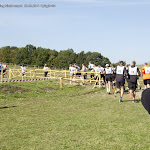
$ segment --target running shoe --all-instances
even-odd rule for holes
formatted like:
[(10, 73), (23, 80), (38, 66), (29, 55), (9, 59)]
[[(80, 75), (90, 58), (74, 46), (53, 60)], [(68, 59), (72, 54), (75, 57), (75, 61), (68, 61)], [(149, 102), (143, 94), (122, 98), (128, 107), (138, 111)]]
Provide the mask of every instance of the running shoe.
[(121, 95), (119, 101), (119, 102), (123, 102)]

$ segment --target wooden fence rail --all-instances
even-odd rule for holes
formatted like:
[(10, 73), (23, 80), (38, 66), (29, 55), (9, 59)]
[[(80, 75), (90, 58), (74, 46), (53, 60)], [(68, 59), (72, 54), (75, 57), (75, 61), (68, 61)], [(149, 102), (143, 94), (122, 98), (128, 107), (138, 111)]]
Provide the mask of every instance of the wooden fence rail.
[[(29, 79), (43, 79), (47, 78), (55, 80), (60, 80), (60, 88), (63, 88), (64, 83), (66, 83), (66, 84), (71, 81), (72, 82), (78, 85), (81, 84), (79, 85), (93, 84), (94, 88), (96, 86), (100, 88), (102, 86), (103, 82), (103, 80), (101, 78), (100, 73), (94, 72), (87, 72), (77, 71), (71, 72), (68, 70), (48, 70), (48, 74), (45, 78), (44, 75), (44, 70), (42, 69), (26, 69), (24, 74), (21, 69), (10, 69), (7, 71), (9, 80), (16, 79), (22, 79), (20, 80)], [(1, 83), (5, 83), (3, 77), (2, 73), (1, 76)], [(94, 75), (96, 77), (92, 77), (91, 79), (90, 75)], [(142, 82), (142, 79), (138, 80), (141, 82)], [(73, 74), (74, 74), (74, 76), (70, 75)], [(1, 74), (3, 71), (2, 69)]]

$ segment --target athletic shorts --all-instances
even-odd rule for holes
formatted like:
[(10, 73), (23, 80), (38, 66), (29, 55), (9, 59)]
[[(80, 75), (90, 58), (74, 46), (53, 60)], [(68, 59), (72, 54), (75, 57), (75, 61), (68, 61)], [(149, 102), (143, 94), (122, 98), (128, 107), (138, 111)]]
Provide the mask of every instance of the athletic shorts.
[(94, 76), (94, 74), (91, 74), (90, 77), (93, 78)]
[(48, 72), (44, 72), (44, 77), (47, 77)]
[(116, 82), (117, 89), (118, 88), (119, 88), (123, 86), (124, 86), (125, 82), (123, 81), (119, 81), (121, 82)]
[(128, 88), (131, 90), (136, 90), (137, 86), (137, 83), (129, 82), (128, 83)]
[(114, 73), (112, 76), (111, 74), (112, 81), (115, 81), (116, 77), (116, 75)]
[(109, 80), (111, 83), (112, 80), (111, 75), (107, 75), (106, 73), (106, 79), (107, 83)]
[(81, 76), (81, 73), (76, 73), (77, 76)]
[(144, 85), (150, 84), (150, 79), (146, 79), (148, 80), (144, 80), (143, 79)]
[(7, 70), (3, 70), (3, 73), (7, 72), (5, 71)]

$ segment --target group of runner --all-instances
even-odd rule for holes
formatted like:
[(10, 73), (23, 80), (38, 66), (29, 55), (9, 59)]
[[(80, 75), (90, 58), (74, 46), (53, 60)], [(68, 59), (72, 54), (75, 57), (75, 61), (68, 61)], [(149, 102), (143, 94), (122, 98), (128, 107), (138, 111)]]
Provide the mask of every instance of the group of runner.
[[(136, 63), (134, 60), (131, 65), (131, 66), (127, 67), (129, 66), (123, 66), (123, 61), (120, 61), (120, 63), (116, 68), (112, 67), (111, 67), (107, 64), (105, 69), (106, 83), (107, 93), (110, 94), (110, 85), (112, 81), (114, 83), (112, 84), (116, 87), (115, 94), (114, 92), (115, 96), (120, 90), (120, 95), (119, 102), (123, 102), (123, 98), (125, 86), (124, 87), (125, 83), (125, 79), (127, 81), (129, 90), (130, 90), (130, 97), (133, 102), (135, 101), (135, 97), (137, 85), (138, 76), (142, 75), (141, 74), (140, 70), (139, 69), (136, 65)], [(113, 79), (112, 77), (113, 75)]]
[[(82, 64), (82, 68), (80, 70), (80, 67), (76, 64), (71, 65), (69, 66), (70, 76), (70, 83), (71, 85), (73, 80), (74, 82), (77, 76), (79, 76), (82, 80), (83, 78), (86, 79), (87, 77), (87, 72), (90, 71), (90, 82), (92, 82), (92, 80), (99, 80), (99, 76), (103, 82), (102, 84), (106, 87), (106, 90), (108, 94), (111, 94), (111, 89), (114, 89), (114, 95), (116, 95), (119, 91), (120, 93), (120, 95), (119, 102), (123, 102), (123, 97), (125, 89), (125, 84), (127, 81), (129, 92), (130, 90), (130, 100), (131, 98), (132, 102), (135, 102), (135, 100), (137, 85), (139, 86), (139, 89), (141, 89), (141, 86), (138, 80), (141, 75), (143, 75), (144, 89), (150, 88), (150, 68), (148, 65), (148, 63), (145, 63), (143, 69), (142, 67), (142, 71), (136, 66), (136, 62), (134, 61), (133, 60), (130, 66), (126, 65), (125, 66), (123, 61), (120, 61), (118, 66), (112, 65), (112, 67), (108, 64), (106, 64), (105, 68), (101, 65), (91, 64), (93, 63), (89, 62), (88, 68), (85, 63)], [(3, 67), (3, 75), (6, 71), (7, 67), (3, 62), (3, 66), (0, 62), (0, 73)], [(44, 70), (44, 77), (47, 77), (48, 71), (49, 69), (45, 63), (43, 70)], [(23, 65), (21, 66), (22, 74), (24, 76), (26, 67)]]
[[(116, 68), (113, 64), (112, 68), (109, 64), (106, 64), (106, 67), (104, 68), (100, 65), (98, 66), (89, 62), (89, 64), (87, 68), (85, 64), (82, 64), (82, 68), (81, 71), (84, 72), (90, 71), (90, 78), (96, 80), (99, 76), (100, 75), (103, 82), (106, 87), (107, 93), (110, 94), (111, 88), (115, 90), (114, 95), (116, 95), (119, 91), (120, 93), (120, 95), (119, 102), (123, 102), (123, 98), (125, 87), (125, 80), (128, 84), (128, 88), (130, 92), (130, 100), (131, 98), (132, 102), (135, 102), (135, 100), (137, 85), (139, 86), (139, 89), (141, 89), (141, 86), (138, 80), (142, 73), (145, 89), (150, 87), (150, 68), (146, 62), (144, 66), (142, 69), (142, 71), (136, 66), (136, 62), (134, 61), (133, 60), (131, 66), (125, 65), (124, 67), (123, 63), (124, 65), (123, 61), (120, 61), (118, 66)], [(73, 73), (77, 70), (78, 71), (80, 71), (80, 67), (75, 64), (74, 65), (70, 65), (69, 69), (70, 71), (70, 76), (72, 80), (75, 74)], [(84, 77), (87, 78), (86, 72), (85, 74)], [(72, 83), (72, 81), (71, 79), (70, 83)]]
[[(115, 93), (116, 95), (120, 90), (120, 97), (119, 102), (123, 102), (122, 98), (123, 98), (124, 91), (125, 87), (124, 88), (125, 83), (125, 79), (127, 81), (129, 90), (130, 92), (130, 98), (134, 103), (135, 101), (135, 100), (137, 85), (139, 85), (140, 90), (141, 88), (141, 86), (138, 80), (142, 73), (143, 77), (143, 80), (145, 88), (145, 89), (150, 88), (150, 68), (146, 62), (144, 66), (142, 69), (142, 71), (136, 66), (136, 62), (134, 61), (133, 60), (131, 66), (127, 67), (129, 66), (125, 65), (127, 66), (123, 66), (123, 61), (120, 61), (120, 64), (115, 68), (111, 67), (107, 64), (106, 63), (105, 73), (106, 79), (106, 83), (107, 93), (111, 94), (110, 93), (110, 83), (113, 82), (113, 84), (116, 84), (116, 88)], [(113, 78), (111, 77), (114, 76)]]

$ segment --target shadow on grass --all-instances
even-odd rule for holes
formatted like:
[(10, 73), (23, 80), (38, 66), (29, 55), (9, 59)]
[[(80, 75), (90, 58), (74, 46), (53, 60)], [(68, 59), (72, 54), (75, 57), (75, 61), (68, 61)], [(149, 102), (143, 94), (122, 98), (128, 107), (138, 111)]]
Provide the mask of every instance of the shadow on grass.
[[(141, 99), (137, 99), (136, 98), (135, 103), (137, 103), (141, 102)], [(132, 102), (132, 100), (125, 100), (122, 102)]]
[(17, 107), (18, 106), (11, 106), (7, 107), (9, 106), (3, 106), (5, 107), (0, 107), (0, 109), (4, 109)]

